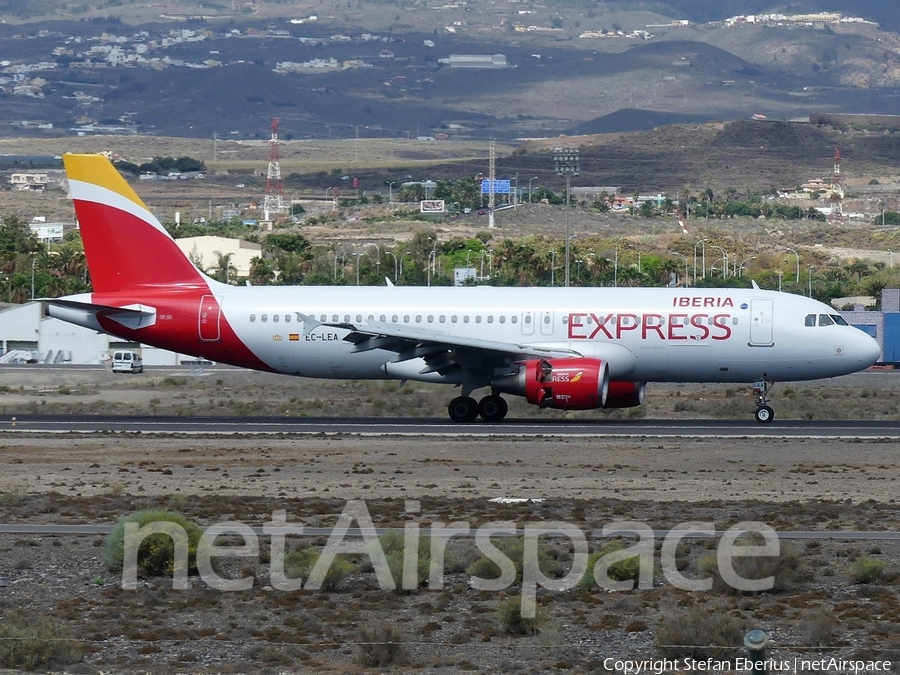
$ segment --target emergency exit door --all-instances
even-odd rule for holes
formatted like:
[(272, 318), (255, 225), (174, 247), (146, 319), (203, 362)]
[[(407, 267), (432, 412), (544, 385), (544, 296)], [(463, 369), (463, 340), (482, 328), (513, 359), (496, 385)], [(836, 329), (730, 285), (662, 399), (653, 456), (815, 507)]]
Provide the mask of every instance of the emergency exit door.
[(220, 341), (220, 327), (221, 313), (220, 304), (221, 296), (205, 295), (201, 299), (199, 310), (198, 323), (199, 338), (201, 342), (216, 342)]
[(750, 344), (754, 346), (773, 346), (773, 301), (768, 299), (751, 300)]

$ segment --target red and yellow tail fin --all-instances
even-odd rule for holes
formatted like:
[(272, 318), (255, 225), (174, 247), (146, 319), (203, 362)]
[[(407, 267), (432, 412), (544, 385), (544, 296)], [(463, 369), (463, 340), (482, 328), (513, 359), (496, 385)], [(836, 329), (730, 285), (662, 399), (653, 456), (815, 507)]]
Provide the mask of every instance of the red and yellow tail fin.
[(63, 159), (84, 245), (94, 292), (113, 292), (136, 286), (185, 286), (206, 285), (206, 280), (186, 256), (108, 159), (101, 155), (65, 154)]

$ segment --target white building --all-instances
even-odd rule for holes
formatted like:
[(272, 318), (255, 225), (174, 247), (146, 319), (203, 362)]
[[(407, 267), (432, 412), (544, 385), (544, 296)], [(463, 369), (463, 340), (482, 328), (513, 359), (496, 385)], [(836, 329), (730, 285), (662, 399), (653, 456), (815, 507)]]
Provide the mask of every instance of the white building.
[(439, 59), (439, 63), (447, 64), (452, 68), (478, 68), (489, 69), (508, 68), (507, 57), (503, 54), (485, 55), (466, 55), (452, 54), (446, 59)]
[(89, 365), (105, 363), (116, 349), (130, 349), (141, 353), (146, 366), (173, 366), (192, 361), (193, 357), (125, 341), (115, 337), (44, 315), (43, 306), (39, 301), (22, 305), (14, 305), (0, 312), (0, 345), (2, 352), (0, 363), (34, 361), (45, 363)]
[(9, 183), (17, 189), (43, 189), (49, 182), (48, 174), (44, 173), (14, 173), (10, 176)]
[(175, 241), (179, 248), (203, 271), (207, 272), (216, 268), (219, 255), (231, 255), (230, 262), (238, 278), (249, 278), (252, 259), (264, 256), (261, 244), (235, 239), (213, 236), (200, 236), (177, 239)]

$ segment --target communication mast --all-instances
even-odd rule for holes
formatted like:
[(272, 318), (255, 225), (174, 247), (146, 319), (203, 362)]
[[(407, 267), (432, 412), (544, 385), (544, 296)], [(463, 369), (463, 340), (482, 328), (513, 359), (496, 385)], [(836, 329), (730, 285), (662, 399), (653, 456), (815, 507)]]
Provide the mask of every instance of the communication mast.
[(836, 221), (844, 222), (842, 207), (842, 202), (844, 195), (842, 184), (842, 178), (840, 165), (841, 163), (841, 155), (839, 147), (836, 147), (834, 152), (833, 169), (833, 176), (831, 190), (831, 210), (829, 220), (833, 222)]
[(282, 181), (279, 161), (278, 134), (279, 121), (278, 117), (271, 117), (271, 129), (270, 152), (268, 165), (266, 191), (263, 207), (265, 221), (270, 220), (270, 213), (280, 214), (285, 211), (283, 199)]

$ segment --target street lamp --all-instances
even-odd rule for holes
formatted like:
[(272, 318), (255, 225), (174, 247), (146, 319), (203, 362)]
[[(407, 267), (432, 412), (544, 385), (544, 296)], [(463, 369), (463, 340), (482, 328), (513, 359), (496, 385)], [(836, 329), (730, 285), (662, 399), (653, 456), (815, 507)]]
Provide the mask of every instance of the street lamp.
[(396, 181), (385, 181), (387, 185), (388, 183), (389, 189), (389, 203), (392, 203), (392, 189), (393, 187), (396, 183)]
[(782, 290), (782, 286), (783, 270), (777, 270), (778, 280), (779, 278), (778, 291), (781, 292)]
[(411, 252), (407, 251), (402, 254), (400, 258), (399, 265), (400, 263), (399, 271), (400, 269), (400, 276), (404, 275), (403, 274), (403, 261), (404, 259), (408, 254), (412, 259), (413, 255)]
[(33, 258), (32, 264), (31, 285), (31, 300), (34, 300), (35, 294), (35, 272), (36, 258)]
[(748, 261), (756, 258), (758, 256), (751, 256), (741, 261), (741, 262), (736, 271), (737, 275), (741, 277), (743, 276), (743, 270), (744, 266)]
[(618, 248), (621, 240), (617, 240), (615, 245), (614, 268), (614, 287), (617, 287), (618, 267)]
[(697, 250), (698, 246), (703, 246), (703, 264), (702, 277), (705, 278), (705, 247), (706, 239), (699, 239), (695, 244), (694, 248), (693, 265), (693, 276), (694, 284), (696, 284), (697, 272)]
[(569, 221), (570, 199), (570, 180), (572, 175), (579, 175), (579, 150), (568, 148), (554, 148), (554, 161), (556, 174), (566, 176), (565, 217), (565, 287), (568, 288), (570, 284), (570, 225)]
[(334, 187), (327, 187), (325, 191), (325, 200), (327, 204), (328, 198), (328, 193), (330, 189), (332, 192), (332, 210), (334, 210)]
[(363, 252), (357, 252), (352, 254), (356, 257), (356, 285), (359, 286), (360, 284), (359, 270), (360, 262), (360, 258), (367, 255)]
[(555, 249), (550, 249), (551, 261), (551, 287), (555, 286)]
[(387, 255), (391, 255), (394, 260), (394, 280), (396, 284), (398, 275), (398, 260), (396, 255), (392, 251), (386, 250), (385, 253)]
[(532, 177), (529, 181), (529, 204), (532, 203), (532, 181), (536, 179), (538, 179), (538, 177)]
[(808, 297), (812, 298), (811, 297), (812, 283), (812, 272), (816, 267), (813, 265), (808, 265)]
[(728, 267), (728, 253), (723, 247), (714, 245), (710, 245), (710, 248), (715, 249), (721, 250), (723, 254), (723, 272), (722, 277), (723, 279), (727, 277)]
[(786, 247), (786, 250), (792, 252), (796, 257), (796, 283), (799, 284), (800, 272), (800, 257), (797, 251), (790, 247)]
[(672, 251), (668, 251), (668, 253), (682, 257), (684, 260), (685, 269), (684, 282), (684, 287), (687, 288), (688, 286), (688, 257), (684, 254), (678, 252)]
[(377, 252), (376, 265), (376, 270), (380, 275), (380, 261), (381, 253), (380, 249), (378, 245), (371, 242), (365, 245), (371, 245), (375, 247)]

